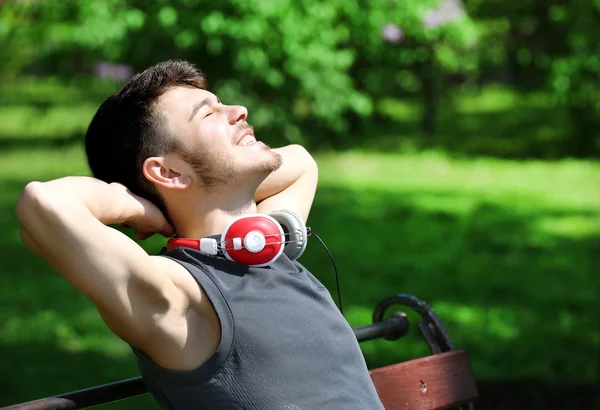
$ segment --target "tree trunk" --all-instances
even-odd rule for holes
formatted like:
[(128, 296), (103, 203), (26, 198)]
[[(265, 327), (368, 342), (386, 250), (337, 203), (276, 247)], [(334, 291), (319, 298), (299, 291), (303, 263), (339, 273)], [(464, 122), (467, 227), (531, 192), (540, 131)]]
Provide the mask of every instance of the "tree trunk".
[(593, 107), (570, 106), (568, 110), (572, 126), (573, 134), (570, 143), (569, 152), (577, 158), (588, 158), (596, 156), (600, 153), (600, 118)]
[(438, 104), (439, 82), (439, 72), (437, 66), (437, 62), (434, 55), (433, 48), (428, 45), (429, 56), (428, 60), (422, 65), (420, 70), (421, 84), (422, 117), (421, 122), (421, 129), (424, 135), (428, 137), (432, 137), (436, 134), (437, 128), (437, 112)]

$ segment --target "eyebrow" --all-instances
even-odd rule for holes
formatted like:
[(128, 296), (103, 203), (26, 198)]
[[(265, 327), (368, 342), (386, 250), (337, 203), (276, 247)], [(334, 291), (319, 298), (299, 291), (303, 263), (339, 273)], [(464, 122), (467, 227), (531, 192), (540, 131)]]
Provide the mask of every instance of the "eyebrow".
[[(190, 116), (188, 120), (189, 123), (194, 117), (199, 110), (206, 105), (214, 105), (213, 101), (211, 97), (208, 97), (203, 100), (199, 102), (196, 103), (193, 108)], [(221, 102), (217, 96), (217, 104), (220, 104)]]

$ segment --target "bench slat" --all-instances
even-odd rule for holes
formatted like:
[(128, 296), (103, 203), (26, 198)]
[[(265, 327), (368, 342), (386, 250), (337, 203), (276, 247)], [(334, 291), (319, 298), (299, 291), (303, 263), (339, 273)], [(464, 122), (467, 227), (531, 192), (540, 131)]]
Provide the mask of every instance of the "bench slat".
[(451, 351), (379, 368), (370, 371), (371, 377), (386, 410), (423, 410), (446, 409), (474, 401), (478, 394), (467, 353), (463, 350), (451, 350)]

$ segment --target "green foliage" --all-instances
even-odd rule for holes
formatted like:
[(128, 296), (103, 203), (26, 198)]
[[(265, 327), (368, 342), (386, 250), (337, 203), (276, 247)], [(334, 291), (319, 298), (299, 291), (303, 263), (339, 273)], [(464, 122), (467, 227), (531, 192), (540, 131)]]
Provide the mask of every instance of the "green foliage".
[[(397, 89), (413, 92), (419, 88), (414, 66), (436, 58), (449, 73), (472, 68), (475, 60), (468, 52), (476, 38), (475, 26), (466, 15), (436, 29), (424, 28), (423, 17), (438, 5), (439, 0), (400, 2), (345, 0), (320, 1), (316, 0), (261, 2), (234, 0), (215, 2), (204, 0), (151, 1), (117, 0), (91, 2), (71, 1), (7, 3), (2, 32), (11, 32), (12, 52), (21, 44), (29, 42), (29, 47), (22, 52), (21, 66), (34, 62), (47, 70), (70, 75), (76, 70), (103, 59), (131, 64), (139, 70), (166, 58), (185, 58), (196, 62), (209, 76), (214, 90), (225, 101), (249, 105), (254, 125), (282, 134), (289, 141), (305, 143), (297, 124), (307, 123), (338, 132), (346, 129), (348, 113), (369, 117), (373, 111), (373, 99)], [(392, 46), (383, 38), (382, 28), (391, 22), (402, 29), (407, 40)], [(352, 78), (356, 70), (360, 78)]]
[[(563, 155), (593, 155), (600, 150), (600, 122), (598, 78), (600, 64), (597, 28), (600, 21), (597, 1), (563, 0), (549, 4), (544, 0), (510, 2), (477, 0), (464, 2), (466, 9), (449, 10), (446, 0), (375, 1), (355, 0), (282, 0), (274, 1), (226, 0), (217, 2), (206, 0), (109, 0), (100, 2), (67, 1), (11, 1), (3, 3), (0, 15), (0, 59), (0, 79), (7, 81), (19, 73), (58, 74), (70, 79), (91, 73), (95, 63), (105, 60), (132, 65), (137, 72), (156, 62), (171, 58), (180, 58), (192, 60), (208, 74), (212, 88), (225, 102), (245, 104), (249, 109), (251, 122), (272, 137), (271, 144), (283, 140), (317, 147), (358, 143), (357, 132), (379, 118), (375, 105), (384, 98), (421, 98), (422, 130), (440, 135), (437, 104), (457, 92), (457, 82), (471, 85), (501, 81), (521, 90), (552, 91), (555, 104), (568, 108), (573, 136), (562, 147)], [(431, 24), (432, 11), (437, 11), (437, 17), (451, 17), (442, 24)], [(387, 29), (396, 30), (396, 38), (388, 37)]]
[(564, 155), (595, 156), (600, 152), (600, 89), (599, 85), (600, 73), (600, 42), (598, 32), (600, 25), (600, 6), (598, 1), (574, 0), (564, 0), (549, 3), (542, 0), (529, 0), (517, 2), (483, 1), (469, 2), (469, 11), (475, 20), (483, 23), (480, 54), (480, 69), (499, 74), (518, 89), (546, 89), (553, 93), (553, 103), (567, 108), (570, 116), (571, 143), (563, 146)]
[(453, 93), (452, 98), (444, 99), (438, 113), (439, 130), (434, 140), (419, 138), (418, 119), (421, 114), (421, 107), (413, 102), (388, 98), (379, 102), (377, 110), (387, 121), (383, 124), (370, 127), (370, 133), (380, 135), (377, 139), (362, 138), (361, 141), (348, 146), (372, 149), (382, 152), (413, 152), (425, 149), (439, 149), (454, 155), (471, 157), (486, 156), (517, 159), (534, 158), (555, 159), (564, 157), (572, 138), (571, 129), (567, 110), (562, 107), (552, 106), (550, 93), (535, 92), (519, 93), (508, 87), (488, 86), (482, 89), (466, 87)]
[(574, 137), (575, 153), (581, 156), (585, 156), (600, 152), (600, 40), (598, 34), (598, 28), (600, 24), (600, 1), (571, 0), (567, 5), (554, 5), (549, 11), (551, 18), (556, 25), (568, 30), (566, 37), (568, 52), (553, 61), (552, 68), (551, 84), (555, 94), (556, 101), (570, 108), (572, 123), (575, 133)]

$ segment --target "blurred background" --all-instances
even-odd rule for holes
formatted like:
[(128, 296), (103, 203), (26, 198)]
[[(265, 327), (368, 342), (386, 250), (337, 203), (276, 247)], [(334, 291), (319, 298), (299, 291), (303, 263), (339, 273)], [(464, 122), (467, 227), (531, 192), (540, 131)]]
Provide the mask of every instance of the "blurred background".
[[(190, 59), (208, 75), (212, 90), (226, 103), (247, 105), (257, 136), (274, 147), (299, 142), (312, 152), (320, 167), (320, 183), (309, 224), (325, 240), (338, 265), (346, 317), (354, 327), (370, 323), (372, 309), (381, 299), (396, 293), (409, 293), (427, 301), (443, 319), (456, 345), (468, 351), (482, 396), (477, 409), (600, 409), (600, 301), (600, 163), (600, 0), (387, 0), (113, 0), (96, 1), (0, 0), (0, 226), (4, 233), (0, 238), (0, 406), (136, 376), (137, 370), (131, 351), (105, 328), (93, 306), (22, 245), (12, 206), (27, 181), (89, 174), (81, 142), (98, 105), (137, 72), (168, 58)], [(371, 368), (428, 355), (427, 346), (414, 325), (409, 335), (396, 342), (381, 340), (360, 345)], [(301, 260), (336, 296), (333, 268), (324, 250), (314, 241)], [(148, 396), (104, 407), (110, 409), (158, 409)], [(154, 237), (140, 244), (156, 254), (166, 239)]]

